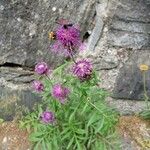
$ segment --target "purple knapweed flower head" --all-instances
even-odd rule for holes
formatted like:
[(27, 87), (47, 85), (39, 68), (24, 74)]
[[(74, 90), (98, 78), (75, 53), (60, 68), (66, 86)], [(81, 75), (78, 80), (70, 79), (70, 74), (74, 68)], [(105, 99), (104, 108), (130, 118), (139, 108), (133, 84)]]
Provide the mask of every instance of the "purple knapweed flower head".
[(35, 67), (35, 72), (39, 74), (40, 75), (47, 74), (49, 70), (48, 67), (48, 65), (44, 62), (39, 62)]
[(36, 80), (32, 82), (32, 86), (33, 88), (36, 92), (40, 92), (44, 91), (44, 86), (40, 81)]
[(77, 61), (75, 65), (73, 67), (73, 74), (77, 76), (79, 79), (83, 81), (91, 78), (93, 67), (92, 69), (92, 65), (90, 61), (83, 59), (84, 60)]
[(53, 112), (49, 111), (44, 111), (41, 115), (40, 117), (42, 122), (47, 124), (51, 123), (49, 124), (53, 124), (55, 120), (55, 117)]
[(61, 21), (58, 23), (59, 25), (55, 32), (56, 40), (54, 44), (50, 47), (52, 51), (58, 54), (62, 54), (68, 57), (69, 55), (70, 57), (70, 53), (75, 53), (76, 50), (79, 49), (82, 44), (82, 42), (80, 36), (80, 31), (79, 26), (78, 26), (74, 24), (69, 23), (67, 20), (64, 20), (62, 24), (62, 21)]
[(62, 86), (64, 85), (59, 84), (55, 84), (52, 89), (52, 96), (57, 99), (58, 99), (63, 105), (68, 96), (70, 92), (68, 88), (64, 87)]
[(73, 26), (68, 26), (64, 27), (64, 25), (61, 25), (61, 27), (60, 25), (56, 31), (56, 39), (65, 47), (70, 47), (75, 48), (80, 46), (80, 30), (76, 28), (72, 25)]

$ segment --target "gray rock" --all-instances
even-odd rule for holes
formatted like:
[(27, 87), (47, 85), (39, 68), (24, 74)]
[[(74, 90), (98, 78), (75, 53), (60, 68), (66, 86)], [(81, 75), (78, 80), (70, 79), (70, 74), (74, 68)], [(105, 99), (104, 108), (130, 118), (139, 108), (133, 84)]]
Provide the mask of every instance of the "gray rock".
[(103, 17), (101, 13), (103, 12), (106, 7), (107, 3), (103, 3), (101, 4), (97, 4), (96, 9), (96, 19), (94, 28), (88, 42), (87, 50), (93, 51), (96, 45), (102, 34), (104, 24), (103, 19)]
[(95, 0), (88, 0), (90, 1), (84, 0), (75, 0), (77, 1), (71, 0), (64, 0), (66, 1), (58, 0), (59, 1), (51, 0), (46, 0), (40, 1), (34, 0), (30, 1), (26, 0), (18, 0), (12, 1), (0, 0), (0, 33), (1, 34), (0, 39), (0, 64), (9, 63), (18, 64), (24, 66), (33, 67), (38, 60), (44, 60), (48, 62), (54, 66), (61, 63), (64, 57), (58, 57), (49, 51), (50, 42), (48, 38), (48, 32), (53, 30), (56, 25), (56, 19), (61, 18), (65, 18), (74, 23), (78, 23), (81, 27), (82, 35), (86, 32), (90, 26), (92, 22), (95, 11)]
[[(144, 98), (144, 93), (145, 93), (143, 89), (144, 89), (143, 78), (143, 74), (140, 70), (139, 67), (141, 64), (145, 64), (149, 66), (150, 66), (150, 54), (149, 50), (144, 50), (137, 52), (133, 53), (128, 61), (124, 65), (120, 70), (120, 73), (118, 78), (116, 81), (116, 85), (114, 89), (114, 92), (113, 97), (117, 98), (118, 99), (128, 99), (139, 100), (143, 100)], [(145, 72), (146, 77), (145, 78), (145, 85), (147, 93), (147, 94), (150, 98), (150, 70), (149, 70)]]
[(36, 93), (34, 93), (30, 85), (32, 85), (30, 83), (36, 78), (33, 71), (25, 70), (19, 67), (8, 67), (4, 66), (6, 67), (0, 67), (0, 118), (2, 118), (5, 120), (9, 121), (21, 116), (23, 114), (30, 110), (33, 110), (34, 105), (40, 102), (41, 101), (41, 97)]
[[(120, 115), (133, 115), (138, 114), (146, 109), (146, 107), (147, 107), (145, 102), (143, 101), (135, 101), (124, 99), (126, 100), (118, 99), (117, 100), (112, 98), (113, 97), (108, 97), (106, 100), (106, 101), (110, 107), (114, 108), (118, 111)], [(150, 105), (150, 102), (149, 103)]]
[[(0, 118), (4, 118), (2, 119), (9, 121), (14, 119), (25, 113), (29, 110), (33, 110), (33, 106), (38, 102), (40, 102), (41, 98), (36, 94), (35, 94), (30, 90), (32, 89), (23, 89), (22, 87), (15, 89), (5, 86), (0, 86)], [(14, 87), (16, 86), (15, 84)]]
[(129, 48), (138, 49), (150, 48), (150, 12), (149, 7), (150, 7), (149, 3), (145, 3), (147, 2), (142, 0), (137, 1), (129, 0), (121, 0), (119, 4), (119, 1), (118, 4), (117, 8), (114, 12), (114, 14), (111, 22), (110, 23), (109, 29), (108, 40), (109, 44), (113, 46)]
[(27, 70), (23, 70), (22, 68), (16, 67), (11, 68), (13, 67), (0, 67), (0, 79), (3, 78), (5, 78), (6, 81), (10, 81), (10, 82), (18, 84), (29, 83), (35, 79), (34, 72)]

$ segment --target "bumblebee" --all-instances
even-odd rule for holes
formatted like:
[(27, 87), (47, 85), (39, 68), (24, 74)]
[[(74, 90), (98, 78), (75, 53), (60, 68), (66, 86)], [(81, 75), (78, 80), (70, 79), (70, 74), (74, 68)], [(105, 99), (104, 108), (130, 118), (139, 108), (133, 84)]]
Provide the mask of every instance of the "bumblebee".
[(62, 25), (65, 29), (69, 29), (67, 28), (73, 26), (73, 24), (68, 22), (68, 20), (63, 19), (59, 19), (59, 21), (58, 19), (56, 23)]
[(50, 40), (55, 40), (56, 38), (56, 34), (53, 32), (49, 32), (48, 35)]

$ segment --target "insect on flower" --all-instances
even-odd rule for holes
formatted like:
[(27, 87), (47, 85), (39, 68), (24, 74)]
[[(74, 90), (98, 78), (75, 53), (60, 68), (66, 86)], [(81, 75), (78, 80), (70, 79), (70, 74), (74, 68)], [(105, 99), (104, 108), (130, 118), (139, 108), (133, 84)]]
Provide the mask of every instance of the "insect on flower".
[(48, 35), (50, 40), (55, 40), (56, 38), (56, 34), (53, 32), (49, 32)]
[(60, 25), (62, 25), (66, 30), (68, 27), (72, 27), (74, 25), (71, 23), (69, 23), (69, 21), (64, 19), (60, 19), (57, 21), (55, 22), (58, 23)]

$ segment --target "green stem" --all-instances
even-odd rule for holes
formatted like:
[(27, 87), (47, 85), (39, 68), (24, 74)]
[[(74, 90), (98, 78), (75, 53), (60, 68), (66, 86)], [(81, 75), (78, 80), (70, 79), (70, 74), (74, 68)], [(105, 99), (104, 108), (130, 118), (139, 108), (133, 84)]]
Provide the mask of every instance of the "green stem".
[(145, 101), (147, 109), (149, 109), (149, 105), (148, 102), (149, 98), (147, 94), (146, 85), (146, 74), (144, 70), (143, 75), (143, 81), (144, 93)]
[(50, 84), (52, 85), (51, 79), (50, 79), (48, 75), (45, 75)]
[(72, 53), (72, 50), (73, 52), (71, 45), (69, 48), (70, 51), (69, 52), (71, 56), (74, 63), (76, 64), (76, 62)]

